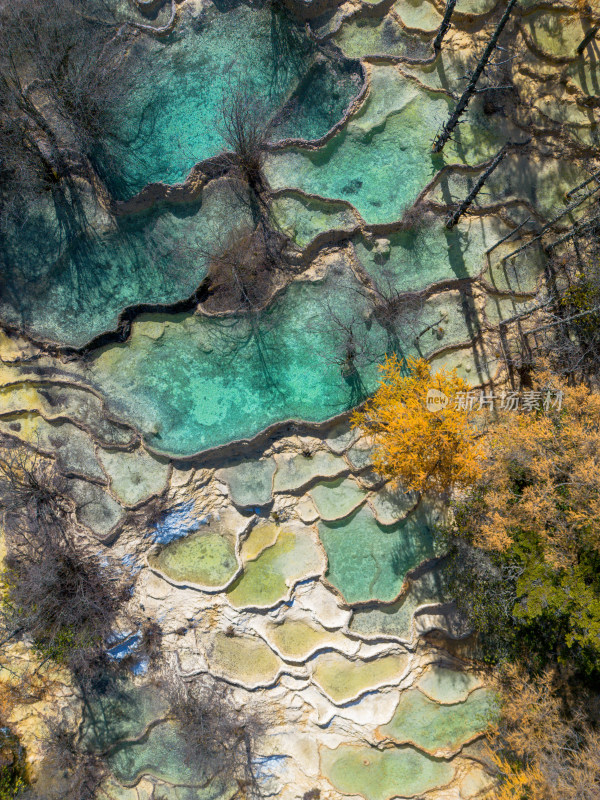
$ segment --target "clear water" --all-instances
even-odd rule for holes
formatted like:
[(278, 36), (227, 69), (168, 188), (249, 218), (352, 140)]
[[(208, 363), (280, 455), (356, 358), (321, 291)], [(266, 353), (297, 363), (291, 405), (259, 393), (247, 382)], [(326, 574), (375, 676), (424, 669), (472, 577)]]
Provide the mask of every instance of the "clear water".
[(432, 665), (418, 683), (418, 688), (429, 698), (437, 703), (450, 704), (464, 702), (468, 697), (469, 693), (482, 683), (475, 674)]
[(310, 483), (319, 477), (324, 478), (336, 476), (348, 469), (344, 460), (331, 454), (328, 450), (319, 450), (314, 453), (307, 455), (300, 453), (284, 453), (277, 456), (277, 469), (274, 479), (274, 491), (279, 492), (287, 492), (294, 491)]
[(235, 466), (222, 469), (218, 473), (218, 477), (226, 482), (232, 501), (237, 505), (243, 507), (264, 506), (271, 500), (273, 476), (276, 466), (275, 461), (271, 458), (256, 461), (242, 462)]
[[(221, 151), (224, 143), (216, 123), (223, 103), (241, 80), (271, 113), (286, 107), (272, 137), (318, 138), (325, 134), (340, 118), (362, 83), (355, 63), (332, 59), (319, 52), (301, 27), (292, 25), (270, 10), (240, 4), (225, 12), (212, 3), (193, 18), (187, 8), (174, 33), (167, 37), (137, 36), (128, 50), (135, 84), (123, 95), (127, 103), (115, 114), (117, 129), (109, 132), (97, 160), (106, 183), (116, 197), (129, 197), (151, 182), (175, 183), (183, 181), (194, 164)], [(85, 224), (58, 213), (50, 201), (29, 209), (24, 225), (2, 244), (9, 267), (0, 299), (0, 314), (11, 323), (23, 325), (36, 335), (79, 346), (107, 328), (115, 327), (119, 311), (135, 303), (170, 303), (190, 295), (206, 273), (204, 253), (215, 235), (215, 225), (233, 225), (239, 215), (231, 198), (216, 215), (205, 197), (201, 211), (197, 205), (165, 210), (114, 224), (89, 198), (84, 200)]]
[(260, 553), (256, 559), (246, 564), (242, 575), (227, 592), (228, 601), (236, 608), (270, 608), (286, 598), (292, 586), (302, 578), (321, 574), (323, 566), (323, 558), (311, 534), (310, 528), (297, 531), (281, 530), (276, 541)]
[(497, 699), (495, 693), (486, 689), (478, 689), (471, 693), (465, 701), (451, 705), (438, 704), (429, 699), (417, 689), (403, 692), (391, 722), (381, 727), (381, 733), (400, 743), (411, 743), (432, 753), (440, 751), (454, 751), (462, 744), (485, 731), (488, 725), (496, 718), (498, 711)]
[(351, 477), (330, 482), (320, 482), (309, 492), (317, 508), (320, 517), (324, 520), (333, 520), (345, 517), (365, 501), (366, 494)]
[(135, 739), (141, 737), (150, 723), (167, 715), (169, 709), (168, 703), (162, 693), (152, 686), (139, 687), (123, 682), (111, 682), (103, 693), (96, 693), (86, 707), (86, 711), (81, 728), (82, 741), (91, 748), (98, 750), (104, 750), (111, 745), (124, 739)]
[(399, 681), (408, 664), (408, 659), (406, 655), (387, 655), (368, 661), (348, 659), (337, 653), (326, 653), (315, 658), (312, 678), (337, 705), (352, 701), (365, 693), (386, 685), (391, 685)]
[(454, 767), (449, 763), (433, 759), (420, 751), (410, 747), (394, 748), (382, 750), (367, 746), (342, 745), (333, 750), (325, 748), (321, 751), (321, 767), (324, 774), (337, 790), (348, 795), (360, 795), (367, 800), (390, 800), (398, 796), (411, 797), (448, 784), (454, 776)]
[(425, 573), (412, 582), (406, 596), (392, 604), (375, 608), (355, 610), (349, 626), (350, 630), (367, 637), (392, 636), (408, 642), (412, 639), (412, 624), (415, 611), (425, 605), (440, 603), (448, 599), (447, 582), (444, 577), (443, 568), (439, 567)]
[[(492, 217), (468, 219), (450, 231), (446, 229), (443, 220), (430, 215), (409, 229), (390, 234), (387, 238), (390, 244), (389, 255), (378, 254), (373, 242), (367, 242), (361, 237), (356, 240), (355, 251), (362, 265), (382, 288), (390, 288), (400, 292), (419, 291), (434, 283), (453, 277), (475, 276), (483, 270), (485, 263), (485, 251), (506, 233), (497, 217)], [(459, 196), (459, 192), (454, 190), (454, 196)]]
[(9, 240), (4, 244), (8, 266), (0, 299), (0, 315), (10, 323), (23, 326), (34, 335), (80, 347), (96, 335), (116, 326), (119, 313), (127, 306), (146, 303), (167, 304), (191, 296), (206, 273), (206, 256), (215, 240), (226, 235), (227, 230), (242, 224), (248, 218), (248, 209), (228, 187), (225, 181), (214, 181), (207, 187), (200, 202), (192, 206), (167, 209), (99, 229), (85, 228), (67, 244), (64, 231), (57, 223), (39, 224), (34, 217), (31, 228), (19, 231), (19, 242)]
[(133, 785), (141, 775), (149, 775), (176, 784), (183, 784), (201, 786), (206, 783), (206, 777), (200, 770), (198, 760), (191, 760), (188, 756), (189, 749), (185, 740), (172, 723), (164, 722), (153, 727), (146, 738), (136, 742), (124, 744), (116, 749), (109, 757), (108, 762), (113, 773), (118, 780), (127, 785)]
[(383, 223), (398, 220), (444, 163), (477, 163), (487, 159), (504, 143), (503, 132), (482, 115), (476, 102), (471, 108), (456, 140), (445, 149), (443, 157), (431, 153), (431, 144), (437, 131), (446, 120), (452, 103), (446, 95), (427, 90), (391, 66), (373, 66), (370, 94), (358, 113), (324, 147), (314, 151), (291, 148), (272, 154), (266, 163), (266, 171), (273, 188), (280, 189), (292, 187), (322, 197), (346, 200), (354, 206), (368, 224)]
[(319, 534), (328, 556), (328, 570), (326, 576), (329, 582), (340, 591), (349, 604), (371, 600), (392, 601), (399, 595), (406, 573), (433, 554), (433, 536), (417, 513), (392, 526), (384, 527), (376, 521), (370, 509), (364, 507), (352, 516), (339, 522), (319, 523)]
[[(386, 352), (415, 352), (415, 329), (403, 318), (384, 329), (370, 316), (371, 306), (342, 261), (333, 265), (321, 282), (295, 282), (259, 319), (240, 317), (217, 320), (191, 315), (162, 316), (163, 331), (158, 339), (146, 335), (145, 327), (151, 320), (142, 316), (133, 326), (128, 342), (96, 351), (88, 373), (94, 385), (103, 393), (110, 411), (140, 428), (148, 445), (161, 452), (187, 455), (237, 439), (250, 438), (269, 425), (287, 418), (321, 422), (360, 402), (378, 383), (378, 365)], [(432, 297), (419, 318), (420, 331), (445, 316), (442, 340), (437, 337), (438, 326), (419, 338), (419, 352), (430, 352), (448, 344), (468, 340), (477, 315), (473, 309), (471, 320), (465, 320), (464, 304), (469, 302), (457, 291)], [(343, 373), (349, 327), (359, 345), (353, 374)], [(275, 490), (282, 488), (275, 473)]]
[(350, 232), (356, 229), (358, 224), (358, 219), (355, 213), (349, 208), (341, 203), (329, 202), (297, 195), (288, 194), (278, 196), (273, 203), (272, 210), (275, 219), (280, 227), (299, 247), (304, 248), (319, 236), (331, 231), (346, 231)]
[(238, 566), (232, 542), (219, 533), (197, 533), (178, 539), (165, 547), (158, 555), (151, 557), (150, 561), (151, 565), (177, 583), (190, 583), (211, 588), (224, 586), (235, 575)]
[[(388, 346), (388, 334), (375, 323), (368, 330), (361, 314), (368, 302), (353, 291), (355, 284), (343, 275), (331, 275), (321, 283), (295, 283), (260, 319), (255, 328), (248, 318), (213, 320), (191, 315), (164, 316), (164, 333), (156, 340), (143, 334), (143, 320), (134, 324), (130, 339), (125, 344), (112, 346), (97, 353), (91, 366), (92, 381), (102, 390), (111, 409), (141, 428), (148, 443), (158, 450), (186, 455), (235, 439), (250, 437), (276, 421), (293, 418), (323, 420), (351, 406), (365, 389), (374, 387), (377, 376), (377, 364)], [(343, 321), (355, 320), (355, 328), (370, 349), (368, 364), (365, 360), (358, 375), (345, 378), (335, 360), (343, 361), (345, 333), (330, 320), (332, 308)]]
[(134, 506), (152, 496), (160, 493), (165, 488), (169, 474), (169, 466), (167, 462), (150, 456), (144, 449), (138, 449), (131, 452), (105, 450), (98, 448), (97, 452), (100, 463), (109, 477), (111, 489), (119, 501), (130, 506)]
[(334, 125), (358, 90), (360, 82), (356, 66), (336, 62), (318, 52), (300, 25), (295, 25), (266, 6), (238, 4), (224, 8), (221, 4), (207, 3), (202, 10), (185, 10), (175, 32), (169, 37), (138, 36), (130, 51), (130, 62), (136, 74), (136, 84), (122, 111), (120, 124), (106, 142), (105, 171), (112, 189), (128, 196), (152, 182), (160, 181), (171, 184), (183, 181), (194, 164), (219, 152), (224, 145), (218, 124), (223, 104), (240, 83), (248, 87), (251, 98), (259, 98), (268, 113), (274, 113), (287, 103), (288, 113), (274, 129), (273, 137), (319, 138)]

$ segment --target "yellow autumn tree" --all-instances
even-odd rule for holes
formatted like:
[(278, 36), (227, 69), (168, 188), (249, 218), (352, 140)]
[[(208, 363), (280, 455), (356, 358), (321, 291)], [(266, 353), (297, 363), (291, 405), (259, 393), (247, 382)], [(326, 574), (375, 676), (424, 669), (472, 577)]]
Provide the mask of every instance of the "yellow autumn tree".
[[(569, 704), (567, 699), (574, 697), (558, 670), (548, 670), (533, 678), (515, 665), (507, 665), (499, 675), (499, 691), (502, 713), (499, 723), (488, 732), (488, 740), (491, 759), (496, 769), (497, 783), (490, 800), (596, 800), (600, 795), (600, 734), (594, 727), (589, 710), (590, 703), (585, 694)], [(565, 702), (570, 706), (565, 715)]]
[(487, 438), (488, 455), (484, 463), (481, 486), (486, 491), (481, 516), (470, 515), (474, 530), (473, 541), (485, 549), (504, 550), (514, 542), (515, 536), (527, 531), (534, 534), (539, 542), (546, 562), (556, 568), (567, 567), (577, 563), (583, 549), (600, 553), (600, 530), (597, 523), (600, 518), (600, 395), (583, 385), (568, 386), (563, 380), (542, 372), (535, 380), (535, 388), (541, 396), (550, 389), (553, 396), (560, 392), (563, 400), (543, 411), (503, 414), (490, 429)]
[[(432, 374), (430, 365), (423, 359), (408, 358), (405, 362), (393, 357), (382, 363), (380, 385), (373, 397), (352, 416), (353, 425), (360, 428), (374, 439), (374, 467), (377, 472), (409, 490), (444, 494), (454, 489), (470, 486), (479, 476), (483, 448), (473, 421), (473, 411), (455, 409), (454, 399), (458, 393), (467, 393), (471, 387), (453, 370), (442, 369)], [(427, 396), (437, 392), (449, 399), (447, 405), (439, 404), (435, 411), (428, 410)]]

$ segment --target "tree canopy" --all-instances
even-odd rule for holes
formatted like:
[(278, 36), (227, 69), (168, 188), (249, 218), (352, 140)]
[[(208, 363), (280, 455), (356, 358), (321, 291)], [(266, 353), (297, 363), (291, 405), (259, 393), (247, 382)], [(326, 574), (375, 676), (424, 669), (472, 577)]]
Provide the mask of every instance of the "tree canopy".
[[(392, 356), (381, 367), (381, 382), (376, 392), (363, 408), (353, 415), (353, 423), (372, 437), (375, 445), (374, 465), (377, 472), (410, 490), (441, 493), (469, 486), (478, 478), (483, 450), (473, 420), (473, 412), (468, 409), (457, 411), (454, 405), (454, 397), (460, 392), (466, 392), (471, 387), (453, 370), (442, 369), (434, 374), (425, 359), (408, 358), (405, 363)], [(448, 404), (433, 411), (428, 410), (427, 399), (431, 391), (440, 393), (447, 398)]]

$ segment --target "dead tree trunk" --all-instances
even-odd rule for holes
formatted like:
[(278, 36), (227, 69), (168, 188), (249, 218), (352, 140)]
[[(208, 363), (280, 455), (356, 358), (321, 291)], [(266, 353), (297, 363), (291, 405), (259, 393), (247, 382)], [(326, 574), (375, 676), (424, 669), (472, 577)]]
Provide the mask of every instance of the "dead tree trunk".
[(600, 30), (600, 25), (596, 25), (589, 30), (582, 41), (578, 46), (576, 51), (578, 55), (581, 55), (585, 49), (595, 37)]
[(443, 19), (433, 44), (433, 48), (436, 55), (440, 50), (443, 39), (450, 27), (452, 14), (458, 0), (447, 0)]
[(598, 184), (600, 184), (600, 169), (582, 182), (577, 186), (570, 190), (566, 192), (565, 196), (567, 200), (569, 199), (579, 191), (584, 188), (595, 179)]
[(579, 199), (570, 204), (562, 211), (542, 227), (535, 237), (526, 243), (502, 258), (503, 262), (510, 258), (515, 256), (529, 247), (535, 242), (540, 240), (544, 233), (549, 229), (553, 227), (555, 223), (583, 204), (588, 199), (597, 193), (600, 189), (600, 185), (588, 192)]
[(488, 178), (495, 170), (504, 158), (507, 152), (508, 145), (504, 145), (494, 158), (491, 163), (480, 177), (471, 191), (463, 202), (458, 205), (454, 212), (449, 215), (445, 225), (447, 229), (451, 229), (457, 224), (459, 220), (467, 211), (472, 204)]
[(509, 0), (508, 5), (471, 77), (468, 85), (460, 98), (456, 107), (442, 131), (436, 138), (432, 148), (435, 153), (440, 152), (449, 139), (460, 118), (465, 111), (472, 97), (475, 93), (478, 80), (484, 70), (515, 5), (518, 0)]

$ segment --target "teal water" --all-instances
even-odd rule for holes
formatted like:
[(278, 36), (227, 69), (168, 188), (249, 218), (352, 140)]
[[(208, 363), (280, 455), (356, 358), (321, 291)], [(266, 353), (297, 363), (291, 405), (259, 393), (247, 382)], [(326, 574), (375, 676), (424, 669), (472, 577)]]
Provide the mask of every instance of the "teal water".
[(297, 137), (310, 139), (322, 136), (337, 122), (361, 85), (357, 66), (323, 55), (307, 36), (302, 25), (296, 24), (268, 5), (257, 5), (208, 3), (202, 10), (185, 8), (175, 31), (168, 37), (139, 36), (130, 50), (130, 62), (138, 80), (122, 111), (121, 123), (106, 141), (106, 152), (102, 158), (110, 187), (122, 195), (130, 195), (151, 182), (161, 181), (170, 184), (183, 181), (194, 164), (219, 152), (224, 146), (218, 123), (223, 105), (240, 83), (249, 88), (251, 98), (262, 104), (267, 114), (275, 114), (285, 105), (285, 112), (275, 125), (272, 138)]
[(483, 117), (476, 102), (470, 109), (456, 141), (449, 144), (442, 157), (432, 154), (431, 145), (437, 131), (447, 119), (452, 103), (444, 94), (428, 90), (390, 66), (372, 67), (370, 94), (358, 113), (321, 149), (314, 151), (294, 147), (271, 155), (266, 166), (267, 176), (275, 189), (292, 188), (329, 198), (341, 199), (352, 203), (368, 224), (391, 222), (400, 219), (404, 211), (414, 202), (421, 191), (445, 163), (478, 163), (492, 156), (504, 142), (503, 131)]
[(375, 599), (388, 602), (394, 600), (400, 592), (407, 572), (432, 555), (434, 551), (432, 533), (420, 515), (415, 514), (391, 526), (382, 526), (377, 522), (368, 508), (362, 508), (354, 515), (339, 522), (320, 522), (319, 535), (328, 555), (328, 570), (326, 576), (329, 582), (340, 591), (348, 603), (364, 602)]
[(155, 720), (166, 717), (169, 711), (169, 705), (163, 693), (155, 686), (145, 686), (137, 687), (125, 682), (111, 683), (104, 694), (95, 694), (91, 702), (86, 705), (86, 710), (81, 727), (81, 735), (85, 745), (95, 750), (102, 751), (124, 739), (135, 739), (141, 737), (149, 725)]
[[(139, 428), (149, 446), (165, 454), (188, 455), (234, 440), (253, 437), (269, 425), (287, 419), (323, 421), (357, 404), (378, 385), (378, 366), (386, 352), (415, 353), (415, 333), (428, 329), (418, 340), (418, 349), (426, 352), (469, 338), (471, 328), (466, 324), (462, 296), (457, 292), (441, 294), (431, 299), (413, 323), (410, 313), (388, 321), (384, 329), (372, 315), (372, 306), (340, 257), (319, 282), (295, 282), (258, 318), (248, 316), (214, 319), (192, 314), (140, 316), (134, 323), (128, 341), (96, 350), (88, 363), (87, 377), (105, 399), (110, 412)], [(356, 343), (355, 371), (348, 374), (345, 365), (349, 329)], [(78, 376), (79, 367), (68, 365), (68, 371)]]
[(174, 208), (99, 228), (89, 225), (79, 231), (72, 240), (67, 241), (63, 228), (52, 221), (50, 211), (43, 216), (47, 224), (37, 226), (35, 217), (30, 228), (18, 232), (18, 241), (5, 241), (5, 255), (10, 268), (4, 275), (3, 290), (0, 294), (0, 315), (10, 323), (23, 326), (35, 335), (79, 347), (98, 334), (116, 325), (120, 311), (128, 305), (146, 303), (168, 304), (192, 295), (206, 273), (206, 261), (213, 242), (226, 235), (227, 230), (245, 223), (249, 210), (223, 180), (212, 182), (203, 193), (201, 201), (193, 207)]
[(401, 599), (392, 604), (375, 608), (357, 609), (354, 613), (349, 626), (350, 630), (367, 637), (392, 636), (407, 640), (412, 639), (412, 625), (414, 612), (421, 606), (443, 602), (449, 598), (447, 587), (447, 580), (442, 567), (436, 567), (412, 581), (407, 594)]
[[(139, 34), (129, 46), (128, 55), (134, 77), (130, 91), (123, 90), (123, 107), (115, 111), (116, 129), (108, 132), (94, 162), (115, 198), (130, 197), (151, 182), (182, 183), (194, 164), (220, 152), (224, 146), (218, 123), (222, 107), (240, 84), (248, 87), (249, 97), (266, 116), (278, 117), (270, 138), (319, 138), (338, 122), (351, 99), (358, 93), (362, 80), (356, 63), (323, 55), (300, 27), (268, 9), (239, 4), (227, 11), (210, 3), (193, 17), (189, 7), (183, 10), (175, 31), (165, 38)], [(210, 198), (211, 190), (201, 204), (164, 210), (132, 220), (114, 222), (86, 196), (80, 208), (70, 213), (46, 199), (29, 208), (23, 223), (3, 242), (3, 288), (0, 294), (0, 316), (12, 325), (22, 325), (35, 335), (78, 346), (116, 324), (118, 314), (126, 306), (139, 303), (171, 303), (190, 295), (205, 275), (205, 249), (215, 237), (215, 228), (239, 223), (241, 212), (235, 199)]]
[[(164, 316), (156, 329), (155, 318), (142, 318), (134, 324), (130, 339), (124, 345), (115, 345), (98, 352), (90, 366), (91, 381), (103, 392), (111, 409), (140, 427), (148, 443), (158, 450), (186, 455), (239, 438), (251, 437), (270, 424), (285, 419), (325, 420), (356, 403), (366, 390), (374, 388), (378, 376), (377, 365), (389, 344), (388, 334), (376, 323), (368, 324), (361, 314), (368, 309), (367, 300), (356, 293), (356, 285), (347, 273), (330, 272), (321, 283), (295, 283), (263, 315), (255, 326), (250, 318), (216, 320), (190, 315)], [(332, 319), (332, 311), (343, 321), (353, 324), (365, 351), (357, 374), (344, 378), (340, 365), (345, 354), (345, 333)]]

